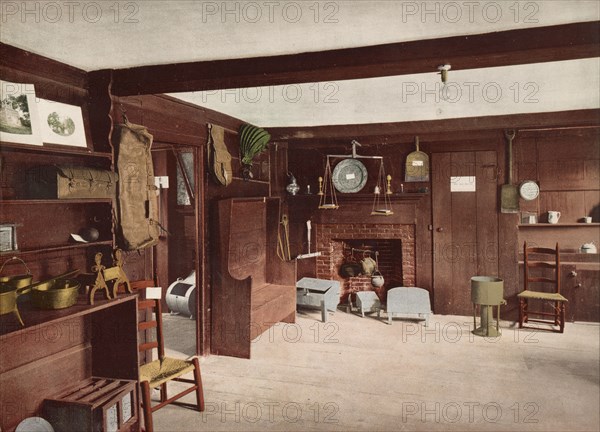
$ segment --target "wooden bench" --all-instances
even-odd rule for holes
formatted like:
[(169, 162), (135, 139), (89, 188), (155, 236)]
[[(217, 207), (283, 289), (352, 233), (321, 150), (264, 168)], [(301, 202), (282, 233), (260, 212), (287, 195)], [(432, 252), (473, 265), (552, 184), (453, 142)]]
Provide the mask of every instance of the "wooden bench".
[(283, 262), (277, 257), (276, 250), (279, 221), (279, 198), (234, 198), (219, 201), (214, 217), (217, 222), (216, 243), (217, 259), (213, 267), (212, 330), (212, 340), (211, 351), (215, 354), (246, 358), (251, 358), (251, 341), (279, 322), (295, 323), (296, 304), (295, 267), (294, 262)]

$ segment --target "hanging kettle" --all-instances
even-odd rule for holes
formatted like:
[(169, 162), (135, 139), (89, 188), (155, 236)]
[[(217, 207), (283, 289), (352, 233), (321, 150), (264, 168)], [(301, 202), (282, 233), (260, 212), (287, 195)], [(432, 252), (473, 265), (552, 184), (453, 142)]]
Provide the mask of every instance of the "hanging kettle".
[(363, 274), (367, 276), (371, 276), (376, 269), (377, 268), (377, 264), (375, 260), (373, 260), (370, 256), (366, 256), (368, 257), (363, 258), (361, 262), (362, 270)]
[(371, 279), (371, 283), (374, 287), (378, 288), (383, 286), (385, 281), (383, 276), (379, 270), (375, 270), (372, 274)]

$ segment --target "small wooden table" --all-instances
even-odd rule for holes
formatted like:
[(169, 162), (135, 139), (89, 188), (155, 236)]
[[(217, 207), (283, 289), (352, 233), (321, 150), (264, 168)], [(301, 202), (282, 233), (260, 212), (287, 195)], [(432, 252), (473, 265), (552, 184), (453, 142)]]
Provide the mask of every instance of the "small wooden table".
[(322, 321), (327, 323), (327, 310), (335, 312), (339, 303), (340, 289), (340, 285), (339, 281), (328, 280), (305, 277), (296, 283), (297, 295), (296, 293), (297, 306), (307, 306), (318, 307), (321, 309)]

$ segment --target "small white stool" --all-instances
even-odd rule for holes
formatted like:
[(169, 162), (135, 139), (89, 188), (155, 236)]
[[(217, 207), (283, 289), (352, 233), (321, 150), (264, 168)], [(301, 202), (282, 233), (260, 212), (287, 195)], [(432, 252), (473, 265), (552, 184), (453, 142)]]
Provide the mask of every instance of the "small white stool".
[(381, 307), (381, 303), (377, 295), (374, 291), (360, 291), (356, 293), (356, 300), (357, 306), (361, 313), (362, 317), (364, 317), (365, 312), (377, 312), (379, 318)]

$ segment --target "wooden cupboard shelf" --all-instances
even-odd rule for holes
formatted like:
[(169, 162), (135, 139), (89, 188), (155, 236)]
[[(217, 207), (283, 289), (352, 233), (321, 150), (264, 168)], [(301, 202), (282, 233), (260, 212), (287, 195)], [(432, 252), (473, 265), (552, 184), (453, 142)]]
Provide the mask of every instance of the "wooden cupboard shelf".
[(103, 198), (101, 199), (20, 199), (0, 200), (0, 207), (6, 205), (46, 205), (48, 204), (53, 205), (58, 204), (62, 205), (75, 204), (89, 204), (102, 203), (111, 204), (113, 199), (107, 198)]
[(566, 223), (560, 224), (540, 223), (535, 224), (518, 224), (517, 226), (519, 229), (524, 228), (553, 228), (586, 227), (599, 227), (600, 223)]
[(6, 142), (0, 142), (0, 151), (7, 150), (25, 151), (39, 153), (45, 153), (61, 155), (68, 155), (103, 158), (112, 159), (112, 153), (106, 152), (91, 151), (88, 147), (67, 147), (47, 145), (46, 144), (42, 146), (30, 145)]
[[(25, 296), (19, 299), (19, 310), (25, 324), (21, 326), (12, 313), (0, 315), (0, 343), (5, 349), (0, 349), (0, 406), (12, 408), (0, 417), (0, 430), (11, 431), (26, 417), (42, 416), (46, 399), (53, 398), (67, 390), (75, 383), (84, 381), (96, 376), (119, 380), (137, 381), (139, 372), (137, 320), (137, 294), (121, 294), (117, 299), (105, 300), (98, 296), (93, 306), (89, 305), (85, 295), (80, 295), (76, 304), (68, 308), (57, 310), (43, 310), (34, 308)], [(137, 418), (130, 430), (140, 430)]]
[(79, 249), (102, 245), (113, 246), (113, 240), (104, 240), (106, 241), (101, 241), (86, 243), (75, 243), (66, 245), (50, 247), (39, 248), (35, 248), (23, 250), (17, 250), (1, 252), (0, 256), (8, 256), (6, 255), (18, 256), (38, 254), (45, 253), (61, 251), (66, 250)]
[[(353, 201), (360, 202), (368, 202), (372, 203), (374, 200), (374, 194), (356, 193), (336, 193), (336, 195), (338, 202), (349, 202)], [(388, 196), (391, 202), (408, 201), (417, 201), (429, 194), (427, 193), (406, 192), (408, 193), (395, 193)], [(316, 193), (310, 194), (287, 195), (287, 198), (294, 201), (311, 200), (318, 202), (320, 196)], [(380, 199), (383, 203), (383, 194)], [(328, 202), (331, 198), (328, 194)]]
[(57, 324), (63, 321), (99, 311), (129, 301), (134, 300), (137, 294), (121, 294), (115, 299), (107, 300), (98, 295), (95, 299), (94, 305), (89, 305), (87, 295), (80, 294), (76, 303), (72, 306), (64, 309), (48, 310), (36, 309), (28, 302), (18, 305), (19, 311), (24, 321), (25, 325), (21, 327), (11, 314), (2, 315), (0, 319), (0, 340), (4, 339), (9, 335), (16, 335), (22, 333), (26, 333), (31, 329), (43, 325), (48, 326)]

